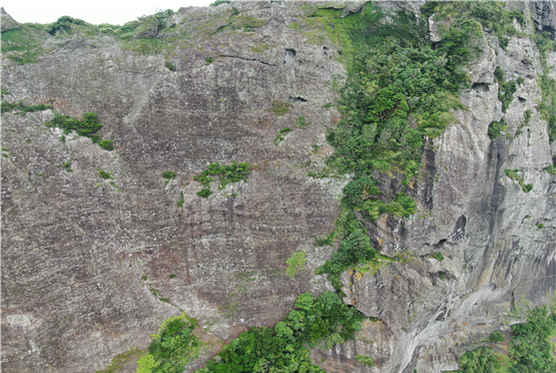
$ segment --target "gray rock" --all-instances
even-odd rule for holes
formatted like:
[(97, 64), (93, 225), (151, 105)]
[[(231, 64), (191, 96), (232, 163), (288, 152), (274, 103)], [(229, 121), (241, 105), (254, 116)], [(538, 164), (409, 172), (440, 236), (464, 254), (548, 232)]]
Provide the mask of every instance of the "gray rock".
[[(340, 121), (339, 113), (327, 105), (338, 98), (327, 83), (346, 75), (334, 44), (324, 38), (310, 42), (306, 34), (289, 26), (303, 18), (307, 9), (297, 2), (234, 2), (216, 7), (182, 9), (170, 20), (176, 29), (160, 31), (155, 17), (148, 17), (133, 43), (147, 37), (160, 41), (187, 34), (172, 47), (148, 56), (107, 36), (54, 38), (45, 35), (44, 54), (37, 63), (18, 65), (3, 56), (2, 88), (12, 94), (5, 99), (33, 104), (52, 102), (57, 111), (79, 118), (85, 112), (98, 112), (104, 138), (115, 140), (112, 153), (73, 133), (60, 140), (63, 131), (45, 127), (54, 114), (49, 110), (25, 115), (2, 113), (2, 341), (3, 369), (7, 372), (91, 372), (105, 368), (113, 357), (135, 346), (145, 349), (163, 321), (184, 311), (200, 320), (214, 341), (228, 341), (250, 326), (272, 326), (289, 312), (298, 293), (331, 290), (327, 281), (313, 271), (332, 255), (333, 247), (314, 247), (314, 237), (323, 237), (334, 228), (340, 192), (349, 179), (311, 178), (307, 173), (323, 170), (325, 157), (333, 151), (325, 140), (326, 130)], [(345, 300), (370, 317), (354, 340), (330, 350), (313, 349), (312, 358), (330, 372), (433, 372), (458, 368), (458, 358), (494, 330), (507, 330), (503, 315), (524, 296), (534, 304), (541, 304), (556, 287), (556, 179), (542, 170), (552, 162), (556, 149), (548, 140), (547, 123), (534, 108), (541, 95), (537, 79), (543, 69), (536, 46), (527, 38), (512, 37), (505, 51), (496, 38), (488, 34), (482, 42), (485, 52), (469, 69), (474, 87), (460, 95), (467, 109), (455, 112), (457, 120), (422, 153), (427, 174), (410, 187), (418, 202), (418, 212), (408, 220), (384, 215), (376, 222), (366, 222), (374, 246), (387, 255), (405, 253), (407, 260), (364, 271), (356, 270), (343, 273)], [(228, 164), (236, 160), (252, 164), (249, 181), (232, 184), (205, 200), (196, 195), (202, 186), (192, 179), (213, 162)], [(524, 10), (535, 21), (522, 31), (549, 30), (554, 24), (554, 2), (515, 2), (507, 5)], [(525, 78), (504, 114), (492, 74), (501, 65), (509, 79)], [(300, 250), (307, 252), (308, 266), (293, 281), (285, 275), (287, 257)], [(488, 136), (488, 125), (505, 117), (508, 131), (493, 142)], [(505, 175), (504, 169), (516, 169), (534, 189), (528, 193)], [(417, 8), (422, 2), (382, 2), (386, 9)], [(363, 368), (354, 355), (372, 355), (378, 366)], [(256, 27), (238, 22), (232, 6), (240, 10)], [(273, 143), (280, 129), (294, 128), (278, 146)], [(212, 350), (188, 369), (196, 370), (216, 352)], [(161, 175), (167, 169), (177, 173), (167, 184)], [(98, 170), (113, 172), (114, 180), (101, 179)], [(525, 110), (533, 112), (528, 126), (522, 126)], [(358, 5), (339, 4), (346, 12), (359, 10)], [(396, 185), (390, 175), (380, 175), (381, 182)], [(308, 124), (305, 129), (296, 126), (302, 116)], [(445, 257), (442, 263), (432, 256), (438, 251)], [(70, 160), (72, 173), (60, 166)], [(554, 70), (554, 54), (549, 54), (549, 66)], [(277, 105), (288, 108), (283, 116), (276, 109)], [(175, 72), (164, 66), (170, 60)], [(176, 206), (183, 194), (183, 207)]]

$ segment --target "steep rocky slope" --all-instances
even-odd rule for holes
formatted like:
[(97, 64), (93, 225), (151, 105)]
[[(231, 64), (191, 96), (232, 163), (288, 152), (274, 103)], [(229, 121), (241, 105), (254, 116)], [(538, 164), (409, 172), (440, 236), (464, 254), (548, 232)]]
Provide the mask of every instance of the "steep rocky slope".
[[(331, 104), (338, 98), (331, 84), (345, 75), (338, 46), (321, 33), (307, 33), (294, 26), (314, 10), (315, 4), (285, 1), (235, 2), (214, 7), (180, 9), (163, 28), (150, 18), (136, 39), (126, 42), (84, 27), (63, 38), (36, 31), (41, 50), (35, 62), (19, 64), (3, 52), (2, 87), (5, 101), (52, 105), (53, 109), (18, 115), (13, 112), (2, 113), (2, 362), (5, 372), (91, 372), (104, 368), (114, 356), (135, 346), (144, 349), (164, 319), (185, 312), (199, 319), (215, 341), (232, 339), (249, 326), (274, 325), (289, 312), (297, 295), (308, 290), (317, 293), (333, 289), (324, 276), (314, 275), (314, 270), (332, 256), (333, 246), (315, 247), (315, 239), (332, 231), (338, 211), (338, 198), (349, 177), (327, 177), (324, 160), (333, 150), (325, 141), (326, 130), (338, 124), (341, 115)], [(429, 143), (421, 158), (427, 174), (413, 186), (419, 211), (408, 219), (384, 214), (377, 222), (366, 221), (373, 245), (384, 254), (411, 253), (408, 263), (394, 263), (371, 274), (356, 270), (343, 273), (345, 301), (376, 321), (366, 321), (356, 340), (330, 350), (314, 349), (313, 360), (332, 372), (434, 372), (457, 368), (458, 357), (494, 330), (507, 330), (503, 315), (523, 297), (539, 305), (555, 290), (556, 178), (544, 171), (556, 153), (555, 143), (550, 144), (546, 121), (536, 109), (542, 95), (538, 80), (543, 71), (539, 49), (529, 37), (512, 36), (504, 50), (494, 36), (487, 33), (483, 41), (485, 51), (470, 69), (474, 87), (460, 95), (466, 109), (455, 113), (457, 121)], [(214, 162), (230, 164), (234, 161), (251, 163), (249, 180), (229, 185), (206, 199), (197, 196), (202, 184), (192, 179)], [(104, 150), (86, 137), (68, 134), (62, 142), (62, 130), (46, 126), (57, 111), (77, 118), (88, 112), (98, 113), (103, 138), (114, 140), (114, 151)], [(528, 20), (522, 32), (550, 31), (554, 37), (556, 9), (553, 2), (511, 2), (507, 7), (520, 10)], [(499, 66), (510, 79), (524, 78), (504, 114), (494, 73)], [(287, 257), (304, 250), (309, 258), (307, 268), (292, 280), (285, 274)], [(505, 117), (508, 136), (489, 139), (488, 125)], [(516, 169), (533, 189), (527, 193), (504, 172)], [(384, 8), (418, 10), (422, 2), (384, 2)], [(364, 367), (353, 358), (357, 353), (374, 357), (377, 367)], [(24, 27), (2, 14), (2, 31)], [(555, 66), (556, 53), (547, 51), (548, 66)], [(362, 4), (348, 4), (344, 14), (357, 11)], [(287, 127), (293, 129), (279, 141), (278, 132)], [(176, 178), (164, 179), (163, 171), (175, 171)], [(98, 171), (109, 172), (111, 178), (103, 179)], [(533, 113), (524, 127), (526, 110)], [(443, 262), (431, 257), (443, 252)]]

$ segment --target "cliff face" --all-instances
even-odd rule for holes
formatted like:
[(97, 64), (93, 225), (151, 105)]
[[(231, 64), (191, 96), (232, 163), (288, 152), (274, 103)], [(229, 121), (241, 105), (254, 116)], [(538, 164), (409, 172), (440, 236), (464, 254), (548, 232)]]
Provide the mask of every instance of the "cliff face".
[[(114, 140), (115, 150), (107, 152), (87, 138), (68, 134), (63, 143), (61, 130), (44, 126), (54, 117), (52, 109), (19, 115), (2, 113), (2, 300), (3, 368), (8, 372), (91, 372), (105, 367), (113, 356), (134, 347), (145, 348), (163, 320), (184, 311), (200, 320), (210, 334), (226, 341), (252, 325), (274, 325), (291, 309), (296, 296), (305, 291), (319, 292), (332, 289), (324, 276), (314, 276), (314, 270), (332, 255), (333, 247), (314, 247), (314, 237), (322, 237), (333, 229), (338, 207), (337, 198), (348, 178), (310, 177), (326, 171), (323, 160), (333, 151), (325, 142), (326, 129), (339, 123), (339, 114), (331, 105), (337, 98), (330, 84), (345, 75), (337, 47), (323, 35), (305, 33), (295, 27), (312, 9), (303, 3), (260, 1), (201, 8), (181, 8), (165, 28), (150, 23), (142, 32), (143, 44), (122, 43), (105, 34), (80, 32), (64, 38), (41, 35), (43, 52), (36, 62), (18, 65), (3, 54), (2, 85), (5, 100), (30, 104), (50, 103), (58, 112), (76, 117), (94, 111), (103, 125), (102, 137)], [(313, 350), (314, 360), (330, 371), (385, 372), (434, 372), (457, 368), (458, 357), (494, 330), (505, 330), (504, 315), (524, 297), (538, 305), (556, 288), (556, 178), (544, 171), (556, 154), (556, 143), (550, 144), (546, 122), (535, 109), (542, 95), (538, 82), (543, 70), (537, 45), (527, 37), (512, 37), (504, 50), (488, 32), (482, 42), (485, 51), (470, 69), (474, 87), (460, 95), (466, 109), (455, 113), (458, 122), (426, 145), (422, 158), (426, 173), (414, 187), (419, 212), (407, 219), (384, 215), (375, 223), (366, 222), (374, 246), (386, 255), (411, 251), (408, 263), (394, 263), (372, 275), (355, 270), (343, 274), (345, 301), (379, 322), (366, 322), (356, 340), (329, 351)], [(192, 179), (212, 163), (230, 164), (234, 161), (251, 163), (249, 180), (229, 185), (205, 200), (196, 194), (202, 185)], [(508, 7), (521, 10), (529, 20), (520, 32), (554, 31), (556, 10), (553, 2), (511, 2)], [(504, 114), (493, 72), (499, 65), (511, 79), (524, 78)], [(308, 265), (293, 281), (285, 275), (286, 259), (301, 249), (307, 253)], [(492, 141), (488, 135), (489, 124), (505, 118), (508, 133)], [(518, 170), (525, 183), (534, 185), (528, 194), (504, 170)], [(378, 366), (366, 369), (354, 359), (355, 354), (372, 355)], [(383, 7), (418, 9), (422, 2), (391, 2)], [(177, 175), (168, 181), (160, 175), (169, 169)], [(556, 54), (548, 51), (548, 65), (554, 67)], [(286, 126), (293, 129), (279, 140), (277, 136)], [(111, 172), (111, 178), (103, 180), (98, 171)], [(158, 54), (142, 52), (154, 45)], [(431, 257), (443, 252), (443, 262)], [(359, 8), (349, 4), (346, 14)], [(523, 126), (526, 111), (533, 113)]]

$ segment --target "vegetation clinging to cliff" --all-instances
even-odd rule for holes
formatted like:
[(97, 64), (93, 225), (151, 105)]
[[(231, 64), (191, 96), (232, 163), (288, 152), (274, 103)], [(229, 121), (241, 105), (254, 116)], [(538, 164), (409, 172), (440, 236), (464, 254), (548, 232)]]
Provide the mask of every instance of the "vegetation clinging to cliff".
[(337, 294), (330, 292), (325, 292), (315, 299), (312, 294), (306, 293), (299, 296), (295, 304), (295, 309), (291, 311), (284, 321), (278, 322), (274, 329), (253, 327), (249, 332), (245, 332), (229, 344), (223, 347), (217, 358), (210, 361), (206, 367), (196, 372), (200, 373), (219, 372), (225, 373), (240, 372), (293, 372), (324, 373), (323, 369), (312, 363), (306, 345), (313, 347), (322, 342), (328, 349), (337, 343), (343, 343), (347, 340), (354, 338), (354, 334), (360, 327), (361, 321), (366, 318), (362, 313), (352, 307), (345, 305)]
[[(459, 373), (484, 373), (488, 372), (497, 373), (548, 372), (556, 372), (556, 360), (552, 353), (553, 347), (550, 341), (556, 334), (556, 303), (533, 308), (523, 309), (519, 308), (510, 314), (510, 317), (525, 318), (526, 322), (517, 324), (511, 326), (512, 336), (510, 342), (509, 357), (495, 352), (491, 347), (484, 346), (474, 350), (466, 352), (460, 359), (460, 368)], [(501, 338), (491, 338), (488, 342), (502, 342)], [(525, 302), (526, 307), (530, 306)]]
[[(501, 36), (516, 32), (511, 23), (515, 17), (522, 23), (523, 17), (520, 13), (506, 11), (503, 4), (488, 2), (427, 2), (421, 10), (426, 17), (435, 14), (440, 40), (433, 44), (426, 38), (427, 26), (425, 21), (413, 14), (402, 12), (387, 14), (377, 6), (368, 3), (360, 14), (341, 18), (342, 10), (327, 9), (317, 10), (311, 17), (322, 18), (323, 30), (331, 33), (330, 26), (342, 35), (332, 38), (340, 43), (344, 52), (343, 57), (348, 74), (346, 82), (340, 91), (339, 111), (343, 114), (340, 124), (328, 132), (326, 140), (335, 147), (335, 152), (326, 162), (341, 173), (354, 175), (353, 181), (344, 188), (341, 206), (346, 211), (338, 221), (336, 231), (329, 236), (326, 243), (338, 238), (342, 240), (334, 257), (321, 268), (319, 273), (328, 273), (336, 287), (340, 286), (339, 277), (343, 271), (358, 264), (376, 260), (379, 256), (366, 237), (366, 229), (357, 219), (377, 220), (384, 213), (406, 217), (414, 214), (417, 206), (410, 187), (419, 175), (421, 154), (427, 139), (438, 137), (454, 117), (450, 111), (463, 108), (458, 98), (460, 90), (470, 85), (466, 68), (481, 52), (483, 29), (488, 29)], [(381, 174), (389, 175), (397, 186), (392, 190), (382, 190), (377, 177)], [(509, 104), (513, 87), (509, 87), (505, 102)]]
[(148, 354), (142, 357), (138, 362), (138, 366), (137, 373), (179, 373), (183, 371), (188, 363), (196, 359), (203, 344), (193, 332), (197, 326), (197, 319), (189, 318), (185, 313), (180, 316), (173, 317), (165, 321), (162, 325), (158, 334), (153, 334), (153, 338), (148, 350)]

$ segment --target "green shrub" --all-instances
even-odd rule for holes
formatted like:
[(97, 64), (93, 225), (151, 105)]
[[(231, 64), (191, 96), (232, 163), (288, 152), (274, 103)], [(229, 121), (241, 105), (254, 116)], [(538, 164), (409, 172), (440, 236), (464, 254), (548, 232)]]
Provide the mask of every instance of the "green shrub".
[(515, 360), (514, 372), (556, 372), (556, 360), (552, 353), (553, 347), (550, 341), (556, 334), (556, 305), (549, 306), (540, 306), (525, 312), (526, 322), (517, 324), (511, 326), (513, 336), (510, 341), (510, 357)]
[(496, 138), (500, 136), (503, 131), (507, 131), (507, 126), (505, 120), (505, 118), (503, 118), (498, 122), (493, 121), (489, 126), (488, 130), (488, 134), (491, 140), (495, 140)]
[(506, 341), (505, 340), (505, 337), (503, 333), (500, 331), (496, 331), (490, 334), (488, 341), (493, 343), (502, 342)]
[(499, 67), (501, 66), (497, 66), (494, 72), (495, 81), (499, 83), (502, 83), (504, 80), (504, 71)]
[(532, 111), (528, 109), (524, 112), (524, 120), (525, 120), (524, 124), (526, 127), (529, 123), (532, 115)]
[(107, 179), (114, 180), (114, 176), (113, 176), (112, 172), (108, 172), (101, 170), (98, 171), (100, 177), (104, 179)]
[(104, 139), (106, 140), (101, 140), (99, 143), (99, 145), (102, 149), (110, 151), (114, 150), (113, 141)]
[(432, 257), (438, 261), (442, 262), (444, 259), (444, 257), (442, 253), (440, 252), (436, 252), (432, 254)]
[(207, 57), (206, 58), (206, 62), (207, 66), (208, 64), (212, 64), (214, 62), (214, 58), (209, 56)]
[(304, 270), (307, 262), (306, 253), (302, 251), (303, 252), (298, 252), (293, 254), (290, 258), (286, 260), (287, 268), (286, 272), (287, 276), (293, 279), (300, 271)]
[(171, 171), (164, 171), (161, 175), (169, 181), (170, 180), (176, 177), (176, 176), (175, 172)]
[(331, 292), (325, 292), (315, 299), (311, 293), (301, 294), (296, 301), (295, 307), (283, 321), (277, 323), (274, 329), (253, 327), (249, 332), (245, 332), (229, 344), (223, 347), (217, 358), (209, 361), (206, 367), (198, 371), (198, 373), (220, 372), (293, 372), (324, 373), (323, 369), (312, 363), (307, 345), (313, 347), (320, 343), (329, 348), (353, 338), (361, 323), (366, 318), (359, 311), (344, 304), (338, 295)]
[(533, 184), (525, 184), (525, 178), (519, 175), (519, 170), (517, 169), (514, 170), (506, 169), (505, 172), (508, 178), (512, 179), (510, 180), (518, 181), (518, 183), (522, 189), (525, 193), (529, 193), (533, 188)]
[(215, 1), (216, 2), (210, 4), (209, 6), (217, 6), (221, 4), (228, 4), (232, 1), (228, 0), (219, 0)]
[(1, 107), (1, 113), (10, 112), (15, 110), (19, 111), (15, 114), (21, 114), (25, 115), (26, 113), (31, 112), (43, 111), (49, 109), (53, 109), (52, 105), (41, 104), (35, 105), (27, 105), (21, 102), (14, 103), (10, 103), (2, 100)]
[(199, 352), (203, 344), (195, 335), (194, 331), (197, 326), (197, 319), (190, 318), (184, 313), (180, 316), (172, 317), (163, 323), (158, 334), (154, 334), (152, 341), (148, 349), (149, 353), (141, 358), (138, 362), (138, 366), (137, 373), (181, 373), (189, 363), (199, 356)]
[(517, 90), (517, 86), (515, 81), (508, 81), (510, 82), (505, 82), (500, 84), (499, 87), (499, 100), (502, 101), (502, 111), (505, 112), (513, 100), (513, 95), (516, 91)]
[(72, 118), (70, 116), (58, 114), (47, 124), (47, 127), (56, 127), (64, 130), (64, 134), (68, 134), (72, 131), (76, 131), (78, 135), (87, 137), (91, 139), (93, 143), (102, 143), (101, 148), (108, 150), (113, 150), (112, 141), (108, 140), (101, 140), (100, 136), (97, 132), (102, 128), (102, 124), (98, 122), (97, 118), (98, 114), (94, 113), (84, 113), (84, 119), (80, 120)]
[(286, 128), (279, 130), (279, 132), (274, 140), (274, 143), (276, 146), (285, 139), (285, 137), (288, 133), (292, 131), (293, 130), (289, 127), (286, 127)]
[(84, 25), (87, 23), (80, 19), (75, 19), (69, 16), (61, 16), (57, 21), (53, 23), (49, 31), (48, 31), (51, 35), (55, 35), (59, 33), (70, 33), (72, 25)]
[(183, 207), (184, 203), (184, 195), (182, 191), (180, 191), (180, 197), (181, 197), (179, 201), (178, 201), (176, 205), (178, 206), (176, 207)]
[(197, 192), (197, 195), (203, 198), (207, 198), (214, 193), (209, 189), (207, 188), (204, 188)]
[(174, 64), (169, 61), (166, 61), (165, 63), (165, 67), (169, 69), (171, 71), (176, 71), (176, 68)]
[(494, 353), (494, 352), (491, 348), (481, 347), (474, 350), (466, 352), (461, 358), (459, 363), (460, 365), (460, 370), (454, 371), (458, 373), (479, 373), (483, 372), (498, 373), (510, 373), (509, 366), (510, 368), (510, 363), (509, 358), (501, 354)]
[(235, 183), (242, 181), (247, 181), (250, 171), (250, 166), (248, 162), (240, 163), (235, 161), (230, 165), (221, 165), (217, 163), (212, 163), (207, 170), (194, 177), (195, 181), (199, 182), (203, 185), (203, 189), (196, 194), (202, 197), (206, 198), (213, 193), (210, 189), (211, 185), (215, 180), (212, 176), (218, 177), (219, 181), (218, 189), (221, 190), (225, 188), (228, 184)]
[(357, 354), (355, 357), (357, 361), (365, 366), (372, 367), (375, 365), (374, 359), (373, 358), (369, 356), (361, 355)]
[(517, 78), (516, 82), (520, 87), (523, 83), (524, 84), (525, 81), (523, 77), (518, 77), (518, 80)]
[(169, 277), (171, 279), (177, 277), (175, 274), (170, 274)]
[(61, 167), (67, 172), (73, 172), (72, 168), (71, 170), (72, 161), (70, 160), (68, 160), (68, 161), (62, 164)]

